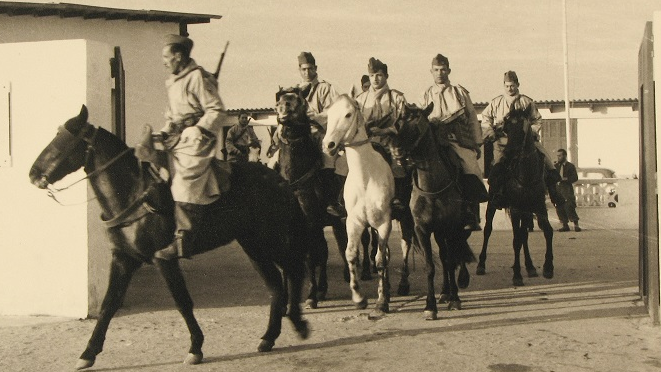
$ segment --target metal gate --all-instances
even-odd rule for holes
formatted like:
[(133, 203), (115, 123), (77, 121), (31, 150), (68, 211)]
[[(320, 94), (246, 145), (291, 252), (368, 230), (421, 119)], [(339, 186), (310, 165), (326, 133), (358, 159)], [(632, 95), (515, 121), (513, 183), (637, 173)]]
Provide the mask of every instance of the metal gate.
[(639, 51), (639, 76), (638, 81), (640, 109), (640, 156), (639, 207), (639, 290), (654, 324), (659, 324), (659, 311), (660, 305), (659, 288), (659, 229), (657, 177), (657, 158), (654, 78), (653, 64), (654, 52), (652, 22), (647, 22), (644, 35)]

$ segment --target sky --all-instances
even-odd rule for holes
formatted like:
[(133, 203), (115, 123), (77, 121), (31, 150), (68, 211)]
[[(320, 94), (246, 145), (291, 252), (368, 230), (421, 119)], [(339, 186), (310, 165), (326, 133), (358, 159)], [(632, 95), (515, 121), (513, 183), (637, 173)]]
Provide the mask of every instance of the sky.
[[(348, 93), (366, 71), (368, 58), (376, 57), (388, 65), (389, 87), (403, 92), (409, 102), (417, 102), (423, 91), (433, 83), (429, 70), (432, 58), (439, 52), (449, 58), (451, 70), (450, 80), (469, 89), (473, 102), (485, 102), (502, 93), (502, 76), (506, 70), (516, 70), (521, 84), (520, 91), (536, 100), (564, 100), (563, 2), (559, 0), (475, 0), (453, 1), (444, 0), (372, 1), (340, 0), (336, 1), (204, 0), (69, 0), (76, 3), (117, 8), (158, 10), (221, 15), (210, 23), (189, 26), (190, 37), (194, 40), (193, 58), (208, 70), (214, 70), (225, 44), (229, 44), (219, 80), (221, 95), (228, 108), (268, 108), (273, 106), (275, 93), (279, 87), (293, 86), (299, 82), (297, 56), (303, 51), (312, 52), (316, 59), (320, 78), (333, 84), (340, 93)], [(637, 98), (638, 53), (646, 22), (651, 21), (654, 11), (661, 11), (661, 2), (649, 0), (567, 0), (567, 48), (569, 99), (606, 99)]]

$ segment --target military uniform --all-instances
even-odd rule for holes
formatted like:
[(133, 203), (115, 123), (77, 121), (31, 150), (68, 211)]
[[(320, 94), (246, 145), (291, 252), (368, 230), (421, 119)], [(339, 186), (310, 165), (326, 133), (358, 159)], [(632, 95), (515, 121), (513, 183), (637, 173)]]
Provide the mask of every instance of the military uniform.
[(248, 161), (249, 147), (260, 147), (260, 142), (252, 126), (248, 125), (243, 126), (240, 124), (234, 124), (228, 131), (225, 143), (225, 148), (227, 151), (229, 161)]

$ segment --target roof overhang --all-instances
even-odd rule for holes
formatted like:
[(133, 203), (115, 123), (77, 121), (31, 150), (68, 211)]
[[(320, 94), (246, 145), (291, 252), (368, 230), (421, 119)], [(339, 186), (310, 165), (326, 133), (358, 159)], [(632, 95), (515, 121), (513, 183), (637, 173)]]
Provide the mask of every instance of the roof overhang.
[(220, 19), (221, 15), (199, 14), (146, 10), (137, 10), (112, 8), (66, 3), (39, 3), (17, 2), (0, 1), (0, 14), (5, 14), (11, 16), (32, 16), (36, 17), (57, 16), (61, 18), (72, 18), (118, 20), (188, 24), (192, 24), (209, 23), (211, 19)]

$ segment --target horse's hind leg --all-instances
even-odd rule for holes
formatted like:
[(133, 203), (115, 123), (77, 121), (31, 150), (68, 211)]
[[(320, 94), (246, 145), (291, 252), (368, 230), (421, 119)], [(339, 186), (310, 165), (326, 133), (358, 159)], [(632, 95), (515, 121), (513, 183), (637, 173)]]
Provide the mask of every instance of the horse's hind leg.
[[(363, 232), (361, 236), (361, 243), (363, 250), (363, 257), (361, 275), (361, 280), (372, 280), (371, 271), (370, 247), (371, 241), (371, 228), (367, 227)], [(345, 267), (345, 281), (349, 282), (349, 274), (348, 263)], [(346, 264), (346, 258), (343, 257), (343, 259)]]
[(352, 294), (352, 299), (357, 309), (365, 309), (367, 306), (367, 300), (360, 292), (360, 285), (358, 279), (358, 258), (360, 242), (360, 237), (364, 229), (362, 225), (356, 221), (351, 221), (347, 218), (347, 223), (348, 243), (346, 251), (346, 259), (349, 265), (350, 279), (349, 284)]
[(409, 265), (409, 255), (412, 247), (414, 235), (414, 223), (411, 214), (407, 213), (400, 221), (401, 244), (402, 252), (402, 261), (400, 281), (399, 281), (397, 293), (402, 296), (410, 294), (410, 284), (408, 279), (410, 274)]
[(391, 222), (390, 219), (378, 227), (378, 243), (379, 249), (375, 259), (375, 263), (378, 269), (379, 276), (378, 297), (376, 304), (376, 309), (377, 315), (389, 312), (390, 290), (389, 269), (390, 253), (388, 245), (388, 241), (391, 230)]
[[(538, 277), (538, 274), (531, 257), (529, 248), (528, 239), (527, 237), (522, 241), (525, 263), (526, 270), (529, 278)], [(527, 222), (524, 226), (526, 230), (526, 235), (529, 230)]]
[(541, 229), (543, 230), (546, 243), (545, 262), (543, 268), (543, 276), (548, 279), (552, 279), (554, 275), (553, 254), (553, 229), (549, 222), (547, 215), (537, 215), (538, 223)]
[(523, 233), (527, 234), (526, 227), (522, 225), (521, 217), (519, 213), (511, 212), (511, 220), (513, 231), (513, 239), (514, 263), (512, 267), (513, 271), (513, 286), (524, 286), (523, 278), (521, 274), (520, 259), (520, 254), (521, 248), (523, 244)]
[(497, 209), (489, 202), (486, 209), (485, 224), (483, 235), (483, 243), (481, 252), (479, 256), (479, 260), (476, 271), (476, 275), (484, 275), (486, 272), (486, 266), (487, 252), (488, 242), (493, 229), (493, 220)]
[(191, 336), (191, 345), (187, 356), (184, 361), (185, 364), (198, 364), (202, 361), (203, 355), (201, 348), (204, 340), (203, 334), (193, 313), (193, 302), (187, 289), (183, 275), (181, 271), (177, 260), (168, 260), (154, 259), (153, 261), (159, 270), (167, 285), (178, 309), (185, 321)]
[(338, 250), (343, 261), (344, 266), (343, 275), (345, 282), (349, 283), (349, 273), (348, 264), (345, 257), (346, 248), (348, 243), (348, 239), (346, 231), (346, 227), (342, 220), (338, 218), (333, 221), (331, 226), (332, 226), (333, 233), (336, 241)]
[(271, 298), (269, 320), (267, 329), (258, 347), (258, 352), (266, 352), (271, 351), (275, 343), (281, 332), (282, 315), (282, 303), (284, 300), (284, 292), (282, 275), (273, 262), (258, 262), (251, 260), (252, 264), (262, 277), (270, 292)]
[(86, 348), (76, 364), (75, 368), (79, 370), (93, 366), (97, 355), (102, 352), (104, 342), (110, 321), (120, 307), (131, 279), (134, 273), (142, 264), (118, 251), (113, 251), (110, 272), (110, 276), (107, 290), (101, 306), (101, 310), (92, 334)]

